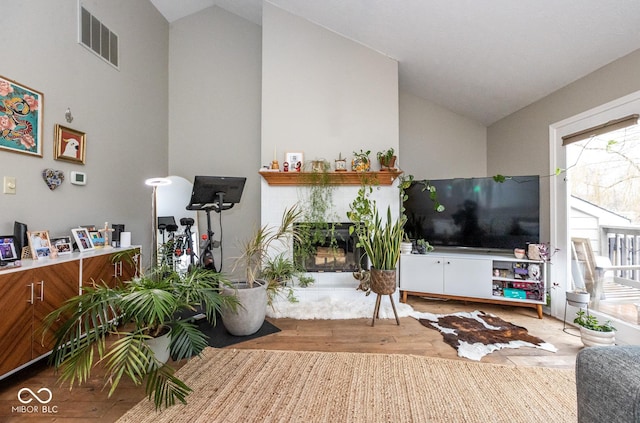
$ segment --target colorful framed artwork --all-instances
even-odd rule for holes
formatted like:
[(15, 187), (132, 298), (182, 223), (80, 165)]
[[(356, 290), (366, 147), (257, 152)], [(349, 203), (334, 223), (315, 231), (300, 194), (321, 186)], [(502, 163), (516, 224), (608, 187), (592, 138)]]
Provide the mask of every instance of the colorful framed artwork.
[(51, 245), (48, 231), (44, 230), (42, 231), (28, 231), (27, 233), (32, 259), (37, 260), (37, 259), (49, 257), (51, 252), (50, 247)]
[(15, 237), (12, 235), (7, 235), (5, 236), (0, 236), (0, 261), (8, 262), (13, 261), (20, 260), (15, 246)]
[(95, 248), (100, 248), (105, 246), (105, 239), (101, 232), (99, 231), (90, 231), (90, 234), (92, 242)]
[(303, 152), (287, 152), (285, 155), (285, 161), (288, 165), (289, 171), (298, 171), (298, 172), (302, 171), (303, 166), (304, 162), (303, 157)]
[(71, 241), (71, 237), (65, 236), (63, 237), (51, 238), (51, 246), (56, 249), (59, 255), (71, 254), (73, 250)]
[(42, 135), (44, 94), (0, 75), (0, 149), (42, 157)]
[(94, 249), (94, 247), (90, 233), (87, 228), (72, 228), (72, 234), (80, 252), (88, 251)]
[(54, 159), (67, 161), (81, 164), (85, 164), (86, 138), (86, 133), (56, 124), (54, 128)]

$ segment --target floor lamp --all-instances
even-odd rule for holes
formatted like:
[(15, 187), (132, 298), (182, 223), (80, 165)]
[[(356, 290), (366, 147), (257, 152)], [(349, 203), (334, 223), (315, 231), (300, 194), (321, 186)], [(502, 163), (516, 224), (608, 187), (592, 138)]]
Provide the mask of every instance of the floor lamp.
[(151, 249), (152, 253), (151, 262), (154, 267), (158, 265), (158, 253), (157, 234), (158, 230), (157, 213), (157, 187), (171, 184), (171, 180), (167, 178), (155, 177), (157, 178), (150, 178), (145, 180), (145, 184), (152, 187), (152, 241)]

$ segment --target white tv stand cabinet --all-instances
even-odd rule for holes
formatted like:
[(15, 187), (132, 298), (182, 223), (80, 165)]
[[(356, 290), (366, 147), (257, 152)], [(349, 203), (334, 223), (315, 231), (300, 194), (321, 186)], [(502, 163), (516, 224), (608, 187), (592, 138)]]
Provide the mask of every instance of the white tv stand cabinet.
[(542, 307), (546, 302), (547, 271), (545, 262), (523, 259), (517, 259), (512, 255), (476, 252), (432, 252), (425, 254), (402, 254), (400, 260), (400, 285), (401, 301), (406, 302), (408, 295), (510, 305), (535, 308), (540, 319), (543, 317)]

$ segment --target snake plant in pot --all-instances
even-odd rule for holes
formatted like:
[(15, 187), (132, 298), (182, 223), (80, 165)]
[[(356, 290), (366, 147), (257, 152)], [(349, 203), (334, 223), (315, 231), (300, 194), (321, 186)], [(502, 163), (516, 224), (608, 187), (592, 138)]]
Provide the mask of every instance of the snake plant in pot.
[[(208, 345), (207, 335), (200, 331), (193, 318), (201, 309), (212, 326), (216, 324), (216, 313), (223, 308), (236, 307), (237, 301), (235, 297), (221, 295), (221, 287), (229, 283), (222, 274), (201, 268), (195, 268), (183, 276), (165, 265), (151, 270), (129, 281), (121, 282), (115, 287), (110, 287), (103, 283), (94, 282), (94, 286), (85, 286), (79, 295), (68, 300), (59, 308), (46, 317), (45, 324), (47, 328), (57, 327), (54, 332), (56, 343), (50, 358), (52, 364), (60, 373), (60, 381), (69, 383), (71, 387), (76, 383), (81, 384), (88, 380), (93, 369), (97, 366), (103, 369), (106, 382), (110, 385), (109, 396), (113, 394), (123, 377), (129, 377), (137, 386), (145, 381), (147, 397), (153, 400), (157, 409), (171, 406), (177, 401), (186, 404), (186, 398), (191, 389), (175, 375), (168, 356), (177, 361), (197, 355)], [(151, 345), (160, 335), (168, 335), (169, 347), (156, 352)]]
[(376, 294), (385, 295), (394, 293), (396, 289), (396, 270), (401, 250), (400, 246), (404, 238), (404, 225), (407, 218), (403, 215), (397, 218), (392, 217), (391, 208), (387, 207), (385, 218), (380, 215), (375, 201), (369, 198), (372, 191), (372, 186), (361, 186), (357, 196), (351, 204), (347, 216), (353, 224), (350, 228), (350, 232), (356, 234), (358, 246), (364, 249), (371, 264), (370, 290)]

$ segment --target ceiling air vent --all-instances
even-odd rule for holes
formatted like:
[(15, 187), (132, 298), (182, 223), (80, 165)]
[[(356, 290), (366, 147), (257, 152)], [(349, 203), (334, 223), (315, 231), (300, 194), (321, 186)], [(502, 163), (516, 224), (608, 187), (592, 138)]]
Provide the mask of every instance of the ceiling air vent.
[(88, 11), (84, 7), (80, 7), (79, 32), (79, 42), (91, 51), (118, 69), (118, 36), (110, 30)]

